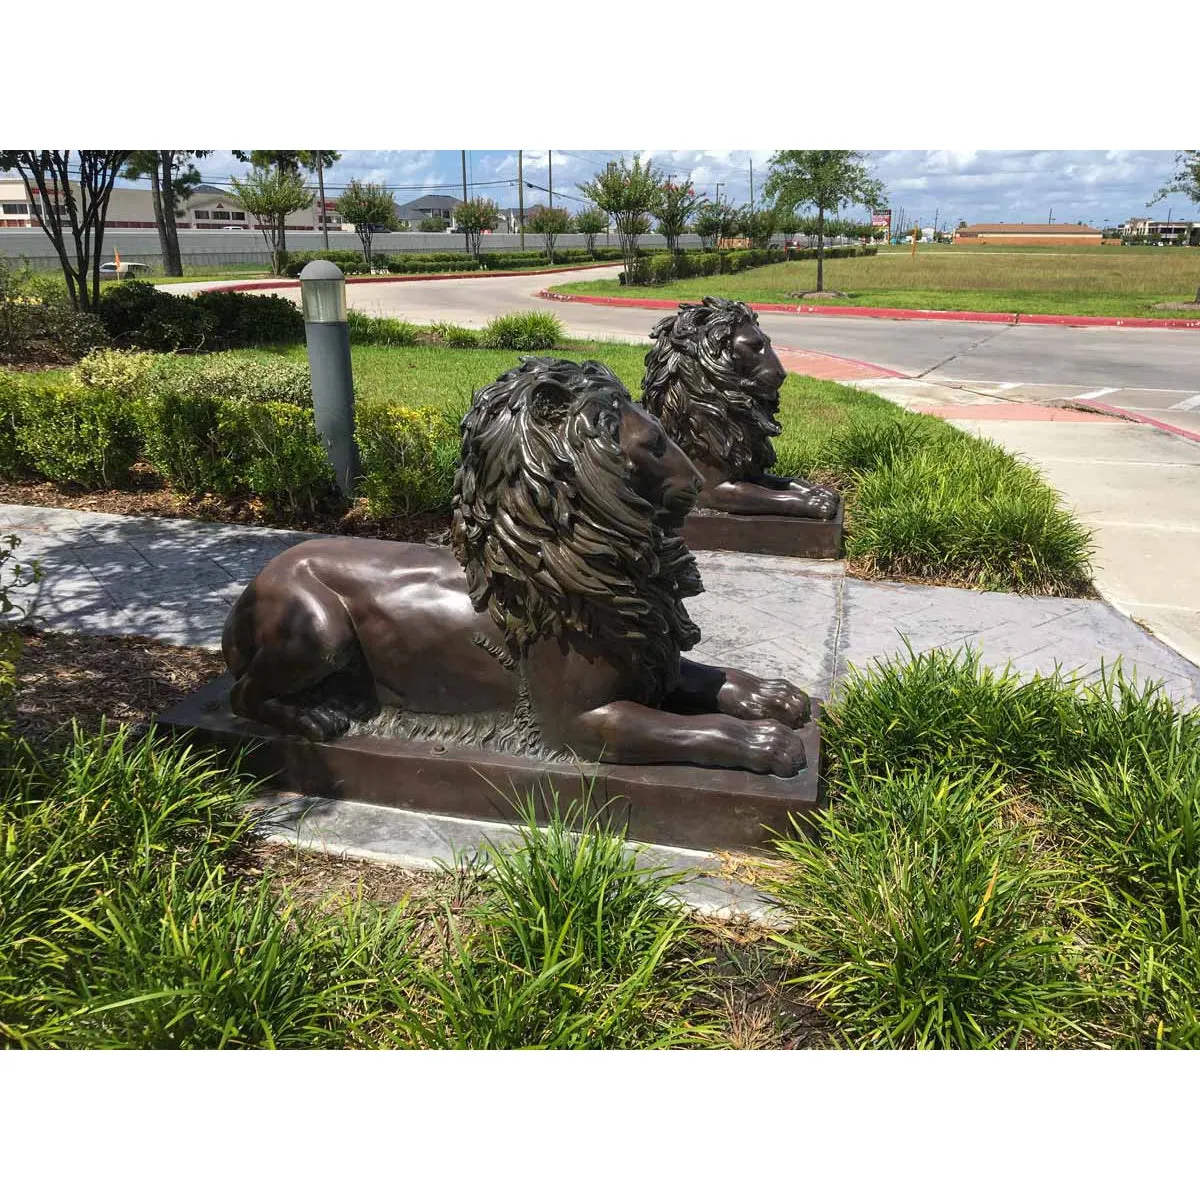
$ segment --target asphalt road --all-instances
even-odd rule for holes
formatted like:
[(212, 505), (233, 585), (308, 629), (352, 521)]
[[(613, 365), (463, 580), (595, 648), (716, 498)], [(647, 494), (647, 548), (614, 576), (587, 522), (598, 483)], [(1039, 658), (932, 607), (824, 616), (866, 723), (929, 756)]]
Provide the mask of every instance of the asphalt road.
[[(1178, 409), (1200, 394), (1200, 330), (1157, 330), (1108, 327), (1015, 326), (986, 323), (836, 317), (763, 313), (761, 323), (777, 346), (838, 355), (932, 381), (976, 381), (994, 384), (1047, 385), (1083, 393), (1106, 388), (1105, 403), (1153, 412), (1172, 410), (1169, 419), (1200, 431), (1200, 406)], [(536, 298), (535, 292), (556, 284), (614, 277), (619, 267), (603, 267), (585, 272), (386, 283), (354, 283), (347, 289), (350, 306), (373, 314), (402, 317), (422, 323), (443, 319), (477, 329), (499, 313), (536, 308), (554, 310), (572, 335), (640, 342), (663, 311), (552, 302)], [(199, 291), (215, 284), (182, 284), (166, 290)], [(294, 287), (279, 293), (298, 300)], [(1136, 389), (1137, 396), (1121, 396), (1125, 389)]]

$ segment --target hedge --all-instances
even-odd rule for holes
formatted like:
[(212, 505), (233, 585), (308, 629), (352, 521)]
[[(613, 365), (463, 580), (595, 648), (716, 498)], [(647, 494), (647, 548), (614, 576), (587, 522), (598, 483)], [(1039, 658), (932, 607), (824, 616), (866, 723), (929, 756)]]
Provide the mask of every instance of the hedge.
[(453, 484), (461, 450), (457, 422), (441, 410), (415, 409), (376, 399), (356, 406), (356, 438), (360, 452), (361, 492), (373, 517), (406, 516), (448, 508), (453, 494)]
[[(477, 261), (464, 251), (450, 252), (416, 251), (394, 254), (380, 253), (373, 255), (373, 268), (395, 274), (431, 274), (466, 272), (480, 270), (514, 270), (551, 265), (543, 249), (484, 251)], [(334, 261), (348, 275), (360, 275), (369, 273), (363, 256), (355, 251), (331, 250), (327, 251), (307, 251), (289, 255), (283, 274), (296, 279), (308, 263), (315, 260)], [(595, 255), (589, 255), (585, 247), (556, 248), (555, 264), (620, 261), (622, 256), (618, 247), (597, 247)], [(649, 254), (645, 249), (638, 254)]]
[[(717, 252), (687, 252), (674, 255), (659, 252), (639, 262), (633, 283), (644, 286), (653, 286), (679, 279), (720, 274), (732, 274), (760, 266), (795, 260), (817, 259), (817, 250), (789, 250), (772, 248)], [(843, 246), (826, 248), (824, 255), (825, 259), (832, 259), (875, 255), (878, 247)], [(627, 283), (626, 272), (622, 272), (619, 277), (621, 284)]]
[(119, 347), (158, 351), (211, 351), (263, 345), (294, 343), (304, 340), (304, 324), (299, 310), (286, 298), (231, 292), (206, 292), (191, 296), (177, 296), (140, 281), (131, 281), (103, 292), (98, 310), (99, 318), (112, 342)]

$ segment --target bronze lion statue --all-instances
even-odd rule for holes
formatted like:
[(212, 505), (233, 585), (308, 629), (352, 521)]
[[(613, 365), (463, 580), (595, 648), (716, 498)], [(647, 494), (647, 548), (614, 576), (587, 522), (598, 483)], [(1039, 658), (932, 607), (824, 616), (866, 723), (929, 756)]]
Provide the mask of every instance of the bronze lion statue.
[(649, 335), (656, 343), (646, 355), (642, 402), (704, 474), (697, 506), (737, 514), (770, 514), (825, 519), (836, 516), (840, 499), (836, 491), (796, 478), (786, 478), (767, 473), (777, 459), (771, 439), (778, 435), (779, 390), (787, 375), (752, 309), (740, 302), (706, 296), (701, 304), (682, 303), (678, 312), (660, 320)]
[(661, 426), (601, 363), (528, 358), (477, 394), (462, 424), (462, 451), (453, 506), (452, 549), (364, 539), (316, 539), (292, 547), (270, 562), (235, 603), (225, 627), (222, 650), (234, 676), (230, 703), (237, 714), (313, 740), (331, 740), (379, 714), (381, 704), (412, 713), (486, 716), (498, 711), (525, 712), (542, 747), (597, 762), (694, 764), (792, 776), (806, 764), (798, 728), (810, 718), (809, 697), (791, 684), (694, 662), (681, 656), (700, 636), (682, 601), (702, 590), (696, 564), (677, 531), (699, 492), (700, 474)]

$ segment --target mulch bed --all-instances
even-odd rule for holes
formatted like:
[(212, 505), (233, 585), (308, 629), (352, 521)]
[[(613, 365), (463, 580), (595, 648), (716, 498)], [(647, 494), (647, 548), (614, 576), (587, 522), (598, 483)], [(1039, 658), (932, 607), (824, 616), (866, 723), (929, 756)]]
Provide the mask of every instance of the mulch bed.
[(170, 645), (141, 637), (94, 636), (41, 631), (20, 627), (22, 649), (16, 665), (16, 677), (14, 726), (18, 733), (39, 741), (55, 741), (66, 735), (74, 718), (85, 730), (95, 731), (102, 721), (145, 724), (226, 669), (220, 652)]
[(255, 498), (229, 499), (211, 494), (192, 496), (172, 490), (146, 464), (135, 464), (128, 488), (91, 491), (43, 481), (0, 482), (0, 503), (57, 508), (142, 517), (180, 518), (311, 532), (418, 542), (444, 538), (450, 529), (448, 516), (438, 513), (380, 519), (370, 517), (361, 501), (347, 511), (312, 514), (303, 518), (279, 514)]

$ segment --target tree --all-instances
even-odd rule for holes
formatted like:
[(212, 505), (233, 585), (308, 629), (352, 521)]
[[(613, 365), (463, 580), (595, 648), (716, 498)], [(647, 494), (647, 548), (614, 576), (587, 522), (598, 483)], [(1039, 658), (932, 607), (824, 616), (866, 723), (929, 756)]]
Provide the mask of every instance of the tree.
[(656, 202), (651, 211), (658, 222), (658, 230), (666, 238), (668, 253), (676, 254), (678, 237), (687, 230), (689, 221), (700, 203), (689, 178), (678, 186), (669, 181), (663, 184)]
[(698, 206), (693, 226), (694, 231), (700, 236), (705, 250), (719, 245), (721, 240), (730, 236), (736, 228), (739, 212), (730, 204), (720, 201), (705, 200)]
[(494, 231), (499, 223), (499, 209), (495, 201), (485, 197), (475, 197), (458, 204), (454, 210), (454, 220), (458, 229), (464, 233), (470, 253), (476, 261), (479, 257), (482, 233)]
[(610, 216), (616, 227), (625, 267), (625, 279), (632, 280), (636, 277), (637, 239), (648, 227), (647, 217), (652, 211), (662, 188), (662, 175), (653, 168), (649, 159), (644, 166), (636, 154), (631, 165), (627, 165), (623, 156), (618, 162), (610, 162), (592, 180), (579, 185), (580, 193)]
[(595, 242), (598, 234), (604, 232), (608, 229), (608, 216), (598, 207), (594, 205), (584, 209), (575, 216), (574, 221), (576, 231), (585, 236), (587, 249), (589, 257), (595, 257)]
[(533, 207), (527, 215), (526, 227), (530, 232), (542, 234), (545, 242), (547, 257), (550, 263), (554, 263), (554, 246), (556, 238), (561, 234), (569, 232), (572, 224), (570, 213), (564, 208), (547, 207), (539, 204)]
[[(255, 150), (248, 152), (234, 149), (233, 155), (240, 161), (261, 169), (276, 169), (284, 173), (299, 177), (301, 170), (318, 171), (322, 208), (320, 226), (324, 229), (324, 193), (323, 170), (340, 159), (340, 152), (328, 150)], [(280, 234), (279, 253), (286, 254), (286, 229), (281, 227)]]
[(429, 216), (422, 219), (418, 225), (418, 231), (428, 233), (436, 233), (443, 232), (447, 229), (448, 223), (445, 218), (432, 216)]
[(270, 253), (273, 274), (281, 274), (286, 256), (285, 228), (287, 215), (308, 206), (311, 198), (308, 189), (298, 174), (276, 167), (268, 168), (254, 167), (242, 181), (231, 179), (231, 189), (243, 207), (254, 216), (262, 231)]
[(789, 207), (785, 204), (780, 204), (774, 209), (776, 227), (783, 234), (785, 241), (785, 246), (790, 247), (792, 241), (800, 228), (800, 219), (794, 208)]
[[(1154, 196), (1147, 207), (1160, 201), (1170, 195), (1181, 194), (1187, 197), (1192, 203), (1200, 205), (1200, 149), (1176, 152), (1176, 173)], [(1198, 287), (1194, 301), (1200, 305), (1200, 287)]]
[(825, 214), (847, 204), (861, 205), (871, 208), (882, 207), (884, 200), (884, 184), (870, 176), (864, 156), (859, 151), (839, 150), (784, 150), (776, 153), (770, 160), (771, 169), (764, 187), (764, 196), (771, 201), (793, 207), (815, 207), (817, 211), (817, 292), (824, 291), (824, 230)]
[(742, 235), (750, 239), (754, 248), (767, 248), (776, 230), (777, 215), (773, 208), (752, 209), (747, 206), (738, 213), (738, 228)]
[[(99, 303), (103, 236), (111, 192), (120, 173), (133, 152), (128, 150), (0, 150), (0, 170), (17, 170), (32, 198), (34, 213), (53, 244), (61, 264), (72, 305), (79, 311), (95, 311)], [(72, 154), (78, 155), (78, 166), (72, 163)]]
[(393, 231), (397, 226), (393, 193), (382, 185), (352, 179), (336, 203), (336, 210), (344, 221), (354, 225), (362, 245), (364, 258), (369, 269), (372, 261), (371, 242), (377, 227)]
[(183, 277), (183, 271), (176, 220), (178, 204), (192, 195), (195, 185), (200, 184), (200, 174), (194, 160), (208, 155), (212, 151), (192, 150), (147, 150), (133, 152), (123, 175), (129, 180), (150, 179), (156, 225), (160, 243), (164, 274), (170, 277)]

